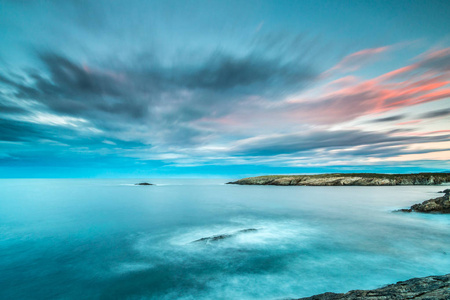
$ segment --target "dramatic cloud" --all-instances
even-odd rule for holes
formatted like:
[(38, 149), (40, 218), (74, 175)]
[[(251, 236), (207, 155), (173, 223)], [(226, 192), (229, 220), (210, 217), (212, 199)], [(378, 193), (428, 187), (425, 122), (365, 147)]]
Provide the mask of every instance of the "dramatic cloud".
[[(374, 156), (402, 153), (401, 143), (417, 143), (446, 141), (448, 135), (428, 138), (397, 136), (391, 133), (354, 130), (331, 131), (306, 129), (306, 133), (277, 134), (281, 123), (291, 124), (299, 119), (303, 127), (313, 123), (332, 124), (341, 123), (366, 115), (383, 113), (399, 108), (442, 99), (448, 96), (446, 68), (431, 69), (433, 53), (414, 65), (367, 80), (359, 81), (340, 81), (336, 91), (329, 91), (315, 99), (282, 100), (291, 93), (297, 93), (312, 83), (320, 84), (318, 73), (301, 60), (286, 63), (256, 55), (254, 50), (244, 57), (235, 57), (221, 53), (215, 53), (193, 66), (186, 63), (171, 67), (155, 64), (145, 68), (134, 69), (129, 66), (110, 68), (79, 63), (60, 55), (45, 53), (38, 56), (44, 71), (31, 70), (21, 76), (1, 76), (0, 82), (9, 92), (2, 97), (9, 100), (0, 102), (3, 108), (3, 130), (0, 140), (20, 142), (51, 141), (56, 145), (89, 145), (92, 150), (110, 148), (123, 141), (147, 145), (147, 150), (132, 148), (143, 157), (193, 164), (231, 157), (275, 156), (309, 151), (311, 155), (318, 149), (352, 148), (373, 145), (383, 145), (389, 148), (377, 146), (376, 151), (365, 148), (346, 152), (346, 156), (360, 156), (364, 153)], [(406, 119), (405, 114), (373, 119), (370, 123), (384, 123)], [(251, 126), (262, 123), (273, 127), (275, 134), (267, 136), (265, 132)], [(446, 115), (447, 109), (424, 114), (424, 118)], [(393, 81), (401, 74), (412, 73), (407, 80)], [(236, 134), (240, 127), (250, 130), (247, 134)], [(419, 120), (409, 120), (397, 125), (415, 124)], [(128, 156), (127, 151), (116, 150), (117, 154)], [(357, 56), (371, 53), (362, 50)], [(419, 66), (425, 71), (416, 73)]]
[(288, 134), (265, 137), (251, 138), (239, 142), (234, 150), (241, 153), (252, 155), (272, 155), (285, 154), (319, 149), (346, 148), (351, 148), (357, 146), (375, 145), (392, 146), (397, 146), (409, 143), (421, 143), (445, 141), (450, 138), (449, 134), (432, 137), (421, 137), (396, 135), (396, 131), (390, 133), (380, 132), (368, 132), (357, 130), (343, 130), (339, 131), (312, 131), (306, 134)]
[[(245, 166), (296, 167), (324, 166), (392, 166), (396, 161), (418, 169), (427, 167), (428, 160), (438, 161), (448, 150), (448, 124), (450, 89), (450, 50), (443, 42), (432, 48), (415, 36), (396, 35), (406, 40), (361, 39), (355, 22), (343, 36), (334, 24), (321, 34), (301, 25), (297, 14), (287, 18), (290, 8), (285, 7), (282, 19), (265, 14), (263, 8), (252, 7), (230, 13), (222, 4), (214, 3), (215, 10), (189, 9), (174, 12), (169, 4), (135, 3), (136, 8), (125, 2), (96, 2), (33, 3), (5, 2), (5, 10), (0, 12), (2, 48), (0, 52), (0, 162), (9, 166), (41, 164), (48, 165), (85, 163), (122, 168), (155, 168), (155, 173), (162, 167)], [(372, 36), (382, 32), (374, 26)], [(449, 162), (443, 161), (439, 168), (446, 168)], [(346, 34), (352, 30), (353, 38)]]
[[(408, 106), (417, 105), (450, 97), (450, 52), (437, 51), (440, 56), (434, 57), (434, 52), (418, 63), (384, 74), (372, 79), (362, 80), (357, 83), (353, 83), (315, 98), (300, 98), (287, 104), (290, 108), (293, 116), (312, 122), (331, 124), (347, 121), (369, 114), (382, 113)], [(406, 78), (401, 81), (400, 77)]]
[(25, 77), (0, 77), (0, 83), (12, 90), (15, 101), (33, 101), (43, 105), (48, 111), (87, 119), (98, 128), (117, 134), (122, 138), (139, 139), (149, 143), (155, 142), (180, 143), (201, 143), (202, 137), (210, 134), (208, 128), (199, 128), (193, 125), (193, 121), (207, 117), (217, 118), (228, 114), (249, 97), (270, 97), (274, 99), (288, 92), (296, 92), (312, 82), (318, 76), (312, 66), (303, 61), (300, 50), (292, 57), (268, 58), (258, 54), (260, 50), (256, 48), (243, 57), (233, 56), (217, 52), (194, 65), (185, 62), (170, 67), (154, 64), (142, 69), (128, 65), (115, 68), (95, 67), (85, 64), (75, 62), (66, 57), (50, 53), (39, 54), (39, 59), (48, 73), (32, 69)]

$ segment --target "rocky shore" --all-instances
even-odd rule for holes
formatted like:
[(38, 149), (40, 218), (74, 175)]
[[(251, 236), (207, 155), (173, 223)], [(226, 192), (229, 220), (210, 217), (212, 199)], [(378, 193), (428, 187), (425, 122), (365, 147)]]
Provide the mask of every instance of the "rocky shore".
[(441, 191), (438, 193), (444, 193), (443, 197), (434, 198), (412, 206), (408, 209), (402, 209), (399, 211), (406, 212), (411, 212), (434, 213), (450, 213), (450, 201), (449, 199), (450, 189), (446, 189), (446, 190)]
[(376, 186), (414, 185), (435, 185), (450, 182), (450, 173), (429, 173), (407, 174), (387, 174), (365, 173), (355, 173), (341, 174), (338, 173), (334, 174), (306, 175), (275, 175), (252, 177), (246, 178), (233, 182), (228, 182), (228, 184), (249, 185), (267, 185), (290, 186)]
[(361, 299), (370, 300), (398, 300), (402, 299), (431, 300), (439, 300), (450, 299), (450, 274), (440, 276), (432, 276), (420, 278), (415, 278), (405, 281), (398, 282), (379, 289), (369, 290), (355, 290), (344, 293), (328, 293), (297, 299), (300, 300), (357, 300)]

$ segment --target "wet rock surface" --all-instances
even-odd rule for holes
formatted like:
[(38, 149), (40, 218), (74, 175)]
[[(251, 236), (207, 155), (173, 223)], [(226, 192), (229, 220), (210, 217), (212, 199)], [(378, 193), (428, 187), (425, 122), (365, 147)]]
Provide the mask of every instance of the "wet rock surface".
[(432, 276), (420, 278), (415, 278), (405, 281), (398, 282), (379, 289), (369, 290), (355, 290), (344, 293), (328, 293), (297, 299), (300, 300), (343, 300), (347, 299), (356, 300), (362, 299), (373, 300), (396, 300), (405, 299), (428, 300), (446, 300), (450, 299), (450, 274), (440, 276)]
[(428, 200), (418, 204), (413, 205), (408, 209), (402, 209), (399, 211), (404, 212), (411, 212), (434, 213), (450, 213), (450, 201), (449, 199), (450, 189), (447, 189), (442, 191), (438, 192), (440, 193), (444, 193), (444, 196)]
[(245, 229), (237, 231), (233, 233), (227, 234), (222, 234), (214, 236), (206, 237), (194, 241), (191, 243), (196, 243), (201, 242), (208, 243), (217, 241), (233, 237), (239, 234), (253, 232), (257, 231), (257, 229), (251, 228), (247, 228), (249, 229)]

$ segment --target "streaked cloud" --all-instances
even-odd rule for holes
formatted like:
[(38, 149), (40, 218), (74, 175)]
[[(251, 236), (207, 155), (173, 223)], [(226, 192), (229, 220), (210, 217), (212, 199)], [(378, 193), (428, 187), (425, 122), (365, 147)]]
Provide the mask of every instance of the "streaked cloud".
[[(234, 29), (224, 29), (204, 14), (192, 15), (192, 20), (172, 17), (180, 15), (165, 4), (157, 4), (162, 14), (152, 14), (153, 4), (136, 2), (137, 11), (131, 10), (126, 2), (108, 3), (100, 1), (81, 3), (8, 3), (7, 10), (24, 13), (3, 18), (5, 48), (0, 53), (0, 162), (7, 166), (85, 162), (122, 168), (133, 166), (153, 169), (216, 166), (256, 166), (298, 168), (378, 168), (395, 169), (395, 162), (402, 162), (405, 169), (450, 168), (445, 158), (449, 138), (450, 50), (444, 42), (432, 46), (416, 35), (407, 40), (376, 38), (358, 42), (335, 34), (312, 34), (293, 20), (249, 15), (249, 22), (236, 19)], [(15, 37), (21, 32), (28, 43), (23, 44)], [(48, 20), (43, 20), (44, 11), (53, 12)], [(230, 23), (217, 13), (214, 18)], [(30, 20), (40, 20), (34, 29)], [(176, 30), (168, 27), (166, 22), (172, 23)]]
[(385, 46), (381, 47), (365, 49), (350, 54), (344, 57), (341, 61), (321, 75), (325, 77), (332, 75), (334, 73), (338, 72), (342, 73), (355, 71), (370, 63), (375, 62), (378, 57), (382, 54), (390, 50), (391, 46)]

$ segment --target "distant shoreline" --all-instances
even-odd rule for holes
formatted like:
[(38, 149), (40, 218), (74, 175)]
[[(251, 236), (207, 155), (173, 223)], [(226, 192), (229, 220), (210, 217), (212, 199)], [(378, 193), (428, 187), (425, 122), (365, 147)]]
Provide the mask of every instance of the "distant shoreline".
[(308, 175), (270, 175), (245, 178), (232, 182), (226, 184), (249, 185), (265, 185), (288, 186), (385, 186), (408, 185), (437, 185), (450, 182), (450, 173), (427, 173), (405, 174), (390, 174), (368, 173), (334, 173), (330, 174)]

